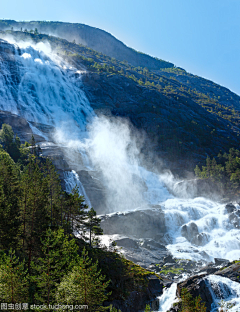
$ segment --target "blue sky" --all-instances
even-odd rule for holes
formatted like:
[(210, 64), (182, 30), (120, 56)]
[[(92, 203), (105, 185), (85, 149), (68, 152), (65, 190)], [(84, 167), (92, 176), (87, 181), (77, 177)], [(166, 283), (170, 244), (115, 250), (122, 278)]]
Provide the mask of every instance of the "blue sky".
[(110, 0), (21, 0), (1, 1), (0, 18), (20, 20), (47, 20), (71, 22), (78, 22), (106, 30), (132, 48), (174, 63), (192, 73), (214, 81), (226, 87), (240, 95), (240, 0)]

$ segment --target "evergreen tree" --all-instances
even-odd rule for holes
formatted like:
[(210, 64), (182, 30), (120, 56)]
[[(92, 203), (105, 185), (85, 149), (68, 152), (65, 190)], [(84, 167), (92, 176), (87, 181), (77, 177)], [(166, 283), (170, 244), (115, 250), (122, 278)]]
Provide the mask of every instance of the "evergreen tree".
[(87, 212), (88, 206), (84, 203), (84, 199), (82, 195), (81, 197), (76, 186), (72, 191), (72, 193), (70, 194), (65, 193), (65, 198), (64, 203), (65, 209), (65, 225), (67, 229), (67, 232), (70, 233), (74, 230), (77, 230), (80, 235), (81, 235), (84, 240), (85, 238), (86, 226), (85, 221), (87, 217)]
[(54, 301), (56, 286), (60, 281), (64, 274), (67, 274), (73, 267), (77, 262), (79, 257), (77, 252), (79, 247), (76, 244), (74, 239), (69, 240), (67, 236), (65, 236), (62, 228), (57, 231), (52, 231), (51, 229), (47, 229), (45, 238), (42, 241), (42, 257), (40, 257), (33, 262), (32, 263), (32, 268), (35, 273), (32, 279), (35, 284), (36, 284), (37, 290), (35, 294), (35, 299), (37, 302), (50, 304), (55, 302)]
[(36, 155), (36, 142), (34, 136), (32, 135), (30, 143), (31, 149), (32, 154), (35, 155)]
[(86, 223), (86, 227), (89, 231), (89, 243), (91, 248), (92, 246), (93, 236), (100, 235), (104, 234), (103, 233), (103, 231), (100, 226), (101, 220), (101, 219), (96, 216), (96, 212), (92, 207), (87, 214), (88, 219)]
[(28, 302), (28, 276), (24, 267), (24, 262), (20, 262), (18, 258), (15, 255), (15, 253), (11, 248), (8, 255), (4, 254), (0, 260), (0, 300), (7, 303), (11, 303)]
[(206, 312), (206, 308), (205, 305), (202, 301), (200, 296), (193, 298), (191, 294), (189, 293), (187, 288), (183, 288), (181, 291), (181, 312)]
[(61, 215), (62, 211), (61, 210), (61, 195), (60, 197), (61, 191), (61, 185), (60, 181), (59, 176), (56, 171), (54, 166), (51, 161), (48, 158), (44, 167), (44, 173), (46, 177), (48, 188), (48, 196), (49, 208), (49, 212), (51, 216), (51, 226), (59, 226), (61, 223), (62, 216)]
[(73, 270), (63, 278), (57, 290), (56, 297), (56, 301), (62, 304), (69, 304), (88, 305), (88, 311), (94, 311), (94, 312), (107, 310), (108, 307), (105, 308), (101, 306), (105, 300), (107, 300), (109, 294), (106, 293), (106, 289), (110, 281), (105, 282), (105, 277), (101, 275), (101, 271), (98, 270), (98, 264), (97, 262), (93, 264), (91, 260), (89, 259), (87, 251), (84, 249), (82, 255), (77, 266), (74, 266)]
[(44, 175), (39, 166), (39, 160), (34, 157), (29, 159), (29, 163), (21, 176), (21, 182), (23, 182), (21, 185), (23, 192), (24, 196), (21, 201), (21, 208), (20, 219), (22, 223), (20, 231), (21, 242), (23, 243), (24, 247), (24, 252), (28, 252), (28, 265), (29, 271), (32, 257), (38, 255), (38, 247), (40, 244), (41, 237), (48, 227), (50, 223), (51, 218), (50, 217), (48, 203), (48, 190), (46, 177)]
[(14, 161), (16, 161), (19, 159), (20, 155), (20, 149), (19, 151), (20, 145), (20, 140), (18, 136), (17, 135), (14, 140), (14, 134), (14, 133), (11, 126), (3, 123), (2, 128), (0, 131), (0, 142), (2, 145), (5, 151), (10, 154)]
[(13, 161), (9, 155), (4, 151), (0, 149), (0, 249), (7, 250), (11, 247), (15, 248), (17, 243), (16, 233), (17, 233), (20, 225), (19, 218), (19, 199), (20, 195), (19, 184), (19, 173)]

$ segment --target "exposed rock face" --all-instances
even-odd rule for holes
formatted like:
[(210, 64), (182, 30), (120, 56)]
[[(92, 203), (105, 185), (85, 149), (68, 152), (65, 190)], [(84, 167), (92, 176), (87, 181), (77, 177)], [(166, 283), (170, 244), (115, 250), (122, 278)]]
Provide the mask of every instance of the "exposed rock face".
[(226, 212), (228, 213), (228, 217), (230, 222), (235, 228), (240, 229), (240, 210), (239, 205), (236, 206), (231, 203), (225, 206)]
[(237, 262), (223, 269), (216, 272), (215, 274), (221, 276), (226, 277), (236, 282), (240, 283), (240, 262)]
[[(148, 89), (125, 77), (118, 75), (111, 75), (107, 76), (103, 74), (91, 73), (83, 74), (82, 80), (84, 85), (84, 89), (92, 106), (96, 113), (123, 117), (129, 119), (134, 126), (138, 129), (144, 130), (151, 142), (151, 150), (154, 150), (162, 159), (170, 158), (168, 154), (171, 145), (171, 150), (178, 154), (177, 165), (173, 163), (166, 164), (173, 169), (181, 168), (187, 170), (194, 169), (193, 165), (206, 159), (206, 154), (218, 154), (220, 149), (225, 150), (236, 144), (237, 138), (235, 134), (231, 133), (230, 138), (235, 141), (230, 144), (228, 137), (230, 135), (221, 130), (226, 129), (228, 121), (217, 119), (211, 114), (207, 114), (205, 110), (191, 98), (183, 98), (178, 101), (174, 98), (167, 97), (164, 93), (160, 93), (153, 89)], [(210, 124), (222, 131), (221, 135), (225, 137), (214, 136), (214, 143), (207, 146), (203, 146), (202, 141), (212, 138), (206, 133), (200, 133), (200, 129), (191, 129), (192, 120), (201, 125), (201, 129), (207, 129)], [(201, 196), (204, 193), (212, 195), (207, 185), (203, 181), (198, 181)], [(191, 191), (195, 196), (196, 188), (191, 187), (192, 181), (185, 188), (185, 193)], [(176, 145), (175, 136), (184, 143), (180, 146)], [(146, 145), (146, 151), (150, 148)], [(181, 153), (178, 152), (181, 148)]]
[(120, 246), (128, 248), (139, 248), (138, 244), (132, 239), (128, 238), (121, 238), (123, 239), (119, 239), (115, 240), (115, 241), (118, 247), (119, 246)]
[[(30, 142), (33, 133), (31, 128), (30, 127), (28, 122), (23, 118), (10, 112), (0, 111), (0, 129), (4, 123), (11, 125), (15, 134), (17, 134), (20, 138), (21, 142), (23, 143), (26, 141)], [(34, 134), (34, 135), (36, 142), (44, 141), (45, 139), (42, 137)]]
[(106, 204), (106, 199), (107, 191), (99, 178), (99, 176), (97, 172), (89, 171), (85, 170), (84, 170), (77, 171), (78, 174), (81, 182), (84, 188), (95, 211), (99, 214), (105, 213), (109, 213), (109, 209)]
[(222, 188), (216, 181), (214, 182), (210, 180), (206, 179), (189, 179), (191, 180), (186, 180), (179, 182), (175, 184), (173, 190), (172, 190), (174, 195), (181, 198), (198, 197), (203, 197), (201, 196), (214, 200), (219, 200), (219, 199), (223, 194), (224, 193)]
[(101, 225), (105, 234), (121, 234), (129, 236), (134, 236), (140, 238), (153, 238), (159, 234), (165, 234), (166, 230), (164, 214), (160, 209), (147, 209), (145, 210), (139, 210), (123, 213), (117, 213), (106, 215), (101, 217), (102, 220)]

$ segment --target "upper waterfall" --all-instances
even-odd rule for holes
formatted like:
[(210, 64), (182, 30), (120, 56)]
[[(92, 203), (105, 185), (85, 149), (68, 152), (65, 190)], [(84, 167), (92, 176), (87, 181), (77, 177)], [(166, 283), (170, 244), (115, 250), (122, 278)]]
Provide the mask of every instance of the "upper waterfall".
[[(58, 127), (65, 123), (70, 130), (69, 133), (78, 129), (84, 131), (88, 120), (95, 115), (81, 87), (81, 74), (75, 69), (69, 66), (54, 54), (51, 51), (50, 47), (40, 43), (34, 46), (25, 44), (21, 46), (14, 45), (15, 51), (4, 60), (0, 59), (1, 70), (0, 73), (0, 110), (9, 111), (19, 115), (30, 121)], [(5, 62), (7, 58), (10, 62)]]

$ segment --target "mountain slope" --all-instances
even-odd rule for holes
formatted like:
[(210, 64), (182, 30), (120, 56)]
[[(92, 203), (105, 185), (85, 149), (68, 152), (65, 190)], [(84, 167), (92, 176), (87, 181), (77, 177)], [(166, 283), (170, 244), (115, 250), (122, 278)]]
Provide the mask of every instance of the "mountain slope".
[(175, 66), (171, 63), (157, 59), (143, 53), (138, 52), (128, 47), (109, 33), (100, 29), (88, 26), (89, 25), (58, 22), (37, 21), (25, 22), (18, 22), (11, 20), (0, 20), (0, 30), (8, 30), (12, 28), (16, 30), (24, 29), (33, 30), (37, 28), (39, 33), (54, 35), (70, 41), (75, 41), (111, 57), (121, 60), (125, 60), (134, 66), (148, 67), (152, 69), (156, 69), (172, 67)]
[(6, 31), (1, 33), (2, 37), (12, 35), (17, 40), (40, 42), (49, 42), (54, 52), (59, 55), (76, 68), (84, 71), (82, 75), (83, 86), (92, 107), (98, 113), (111, 114), (128, 118), (135, 127), (146, 132), (152, 146), (159, 156), (167, 160), (172, 169), (176, 168), (192, 170), (196, 164), (202, 164), (207, 155), (213, 156), (218, 154), (220, 150), (226, 152), (232, 147), (239, 147), (239, 119), (240, 97), (225, 88), (205, 79), (190, 74), (179, 68), (170, 68), (158, 70), (150, 70), (146, 68), (132, 66), (128, 63), (113, 59), (101, 53), (79, 44), (72, 43), (66, 40), (56, 37), (25, 32)]

